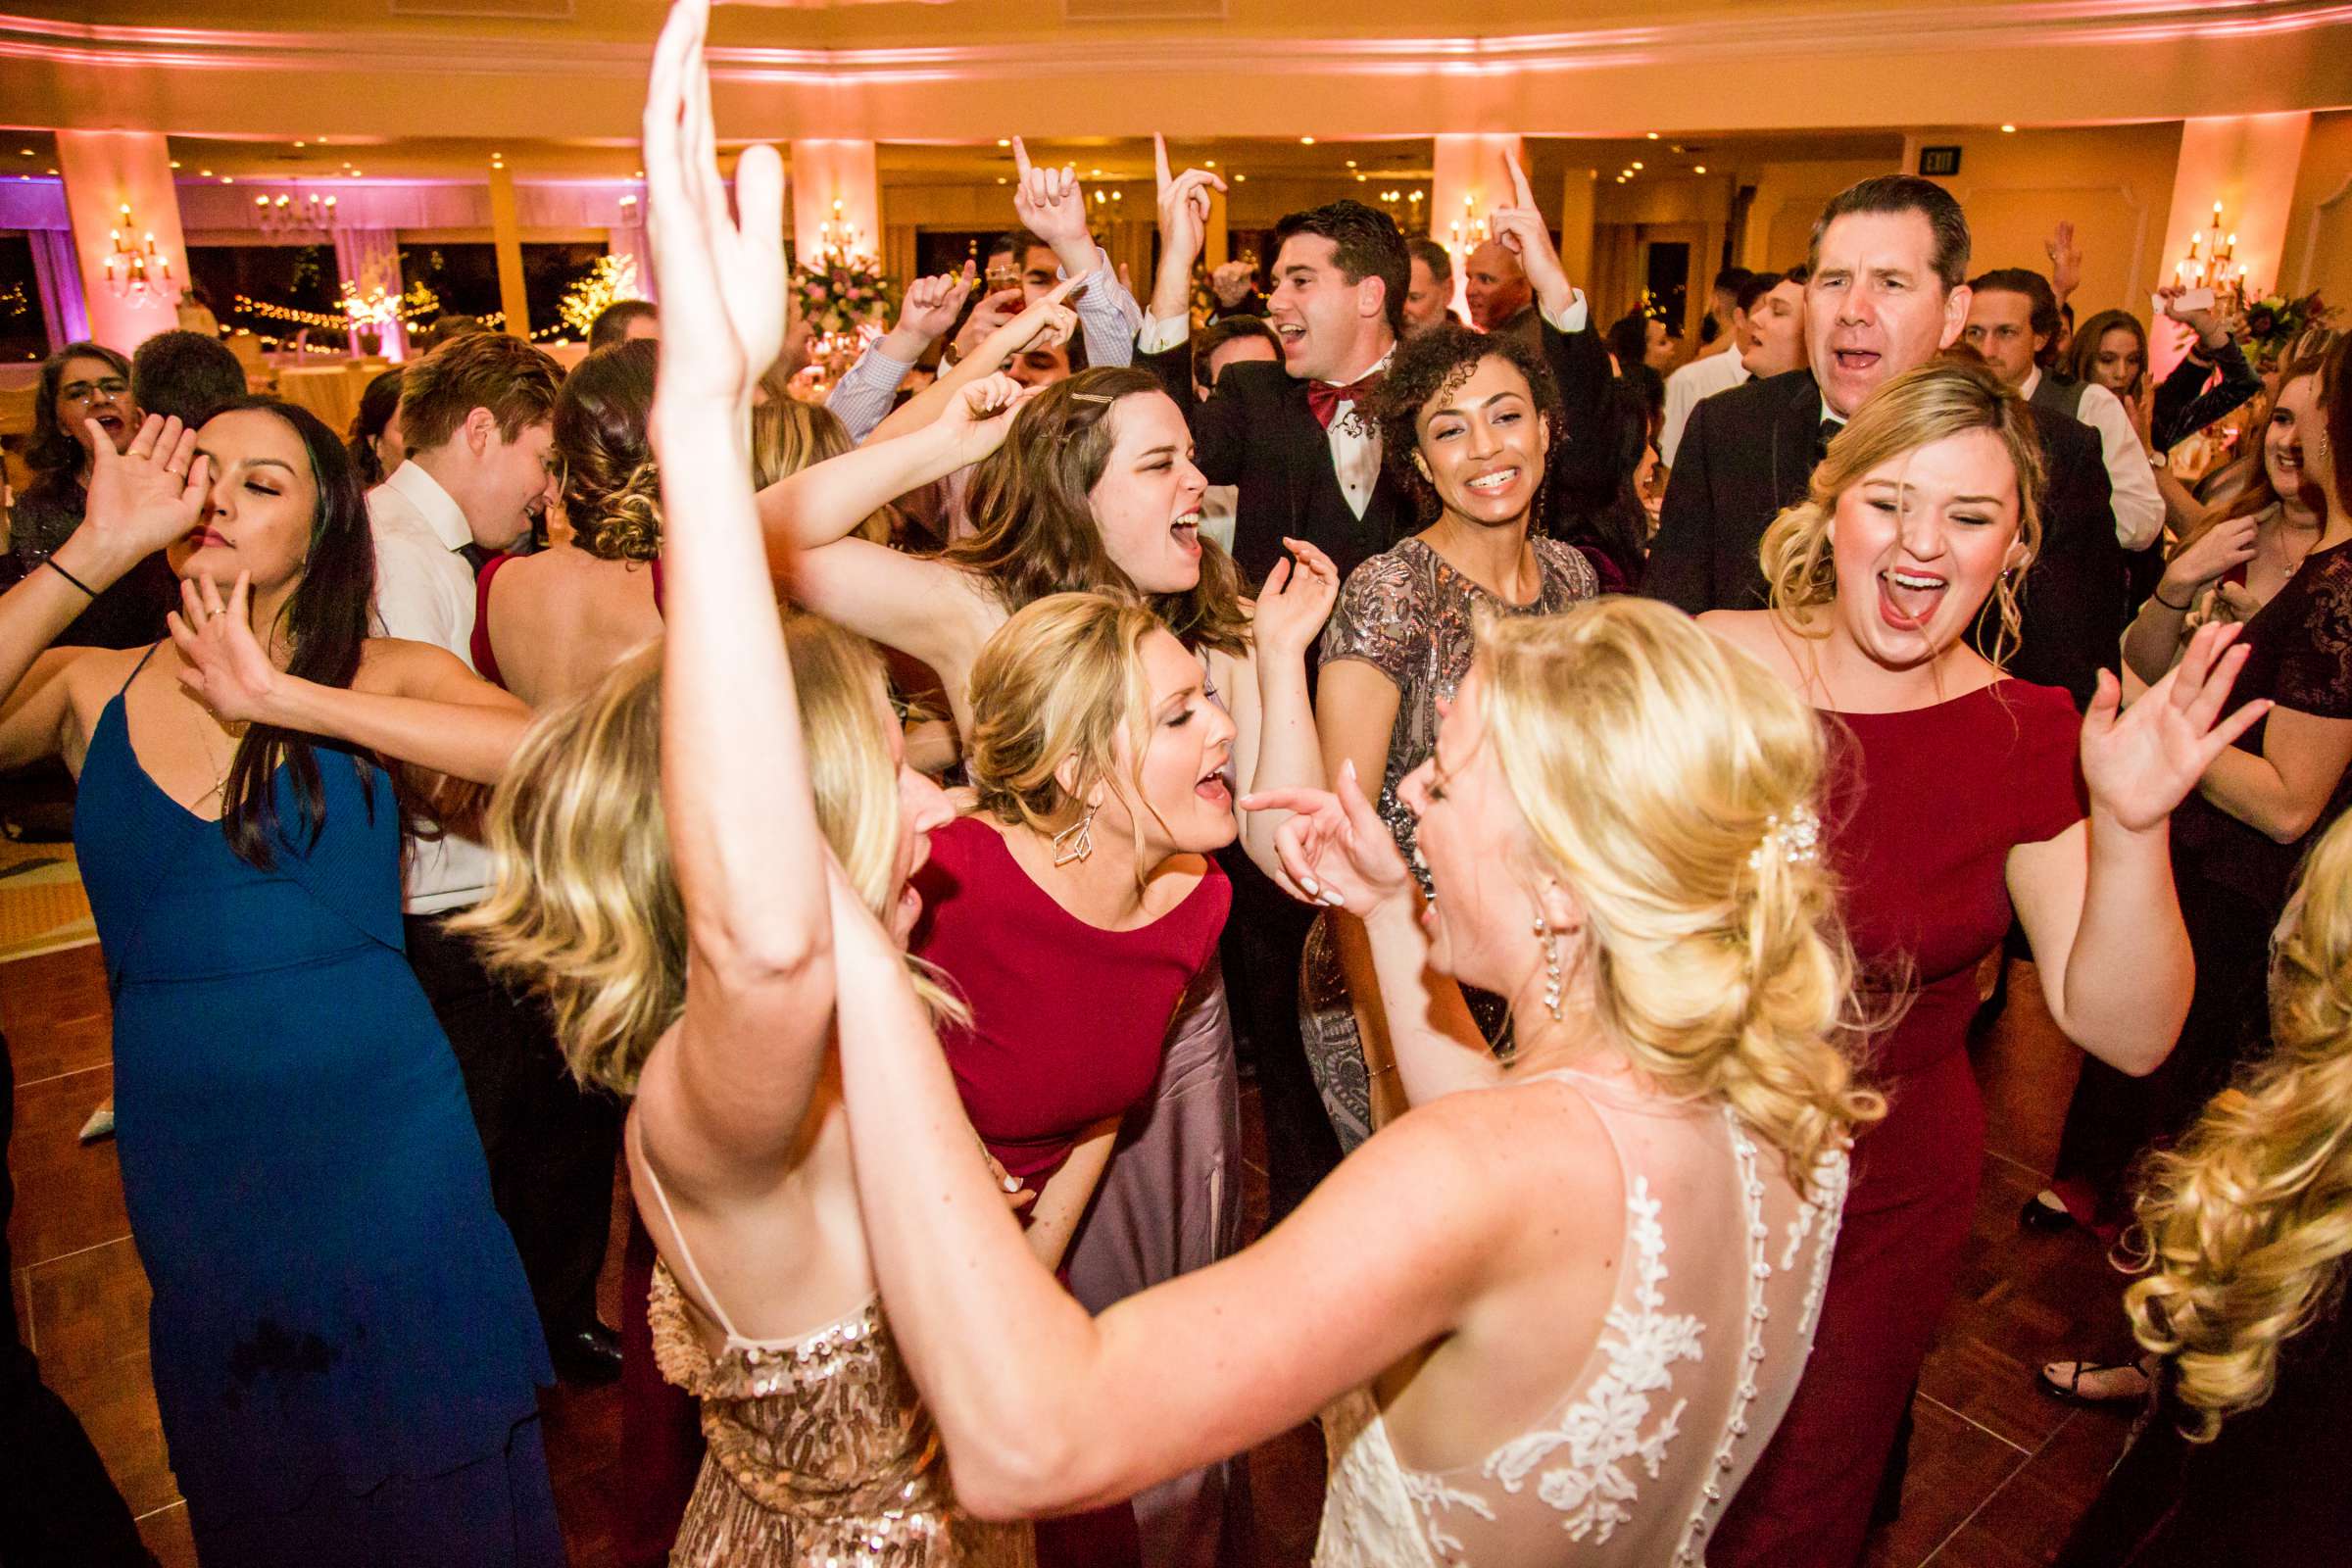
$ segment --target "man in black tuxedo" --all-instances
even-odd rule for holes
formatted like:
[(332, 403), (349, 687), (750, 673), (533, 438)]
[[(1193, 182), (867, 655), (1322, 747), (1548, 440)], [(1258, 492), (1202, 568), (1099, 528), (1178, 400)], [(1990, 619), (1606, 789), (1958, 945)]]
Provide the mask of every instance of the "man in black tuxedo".
[[(1814, 227), (1806, 293), (1808, 368), (1748, 382), (1700, 402), (1686, 428), (1644, 577), (1643, 592), (1691, 612), (1761, 607), (1768, 593), (1757, 551), (1771, 519), (1803, 496), (1826, 442), (1875, 389), (1953, 344), (1968, 322), (1970, 235), (1958, 203), (1938, 185), (1913, 175), (1885, 175), (1863, 180), (1833, 199)], [(2113, 667), (2126, 615), (2126, 580), (2099, 437), (2086, 426), (2041, 408), (2032, 409), (2046, 469), (2039, 505), (2043, 542), (2021, 591), (2023, 640), (2009, 666), (2021, 678), (2068, 689), (2080, 706), (2089, 701), (2098, 667)]]
[[(1207, 401), (1196, 400), (1187, 346), (1191, 277), (1204, 238), (1209, 186), (1224, 182), (1210, 170), (1170, 176), (1164, 147), (1159, 148), (1161, 257), (1138, 355), (1186, 412), (1196, 445), (1195, 461), (1211, 483), (1238, 487), (1234, 559), (1256, 581), (1284, 557), (1283, 537), (1303, 538), (1329, 553), (1343, 575), (1420, 526), (1408, 498), (1383, 466), (1378, 436), (1370, 421), (1348, 416), (1357, 396), (1377, 383), (1402, 335), (1410, 257), (1391, 218), (1348, 200), (1286, 217), (1279, 224), (1267, 319), (1281, 343), (1282, 362), (1231, 366)], [(1570, 488), (1585, 489), (1583, 468), (1606, 463), (1595, 434), (1606, 386), (1605, 355), (1588, 326), (1585, 300), (1561, 275), (1551, 297), (1539, 288), (1544, 352), (1560, 387), (1567, 429), (1555, 460), (1568, 466)], [(1514, 210), (1534, 210), (1533, 197), (1514, 165)]]

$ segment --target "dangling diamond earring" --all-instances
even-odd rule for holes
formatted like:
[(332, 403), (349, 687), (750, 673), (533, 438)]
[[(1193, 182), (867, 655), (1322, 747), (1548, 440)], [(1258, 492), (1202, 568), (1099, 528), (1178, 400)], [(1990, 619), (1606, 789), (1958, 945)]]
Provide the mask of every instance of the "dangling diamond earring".
[(1092, 855), (1091, 826), (1100, 806), (1090, 807), (1081, 819), (1054, 835), (1052, 841), (1055, 854), (1053, 864), (1056, 867), (1075, 861), (1082, 861)]
[(1533, 925), (1534, 934), (1544, 944), (1546, 975), (1544, 1004), (1555, 1021), (1561, 1020), (1562, 1012), (1562, 983), (1557, 935), (1551, 931), (1543, 915), (1539, 911)]

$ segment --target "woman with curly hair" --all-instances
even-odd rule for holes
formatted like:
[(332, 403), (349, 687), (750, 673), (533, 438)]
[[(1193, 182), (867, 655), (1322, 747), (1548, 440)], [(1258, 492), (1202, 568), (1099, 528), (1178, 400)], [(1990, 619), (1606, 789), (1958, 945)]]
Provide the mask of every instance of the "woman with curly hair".
[[(1350, 571), (1322, 639), (1317, 723), (1328, 777), (1351, 763), (1359, 779), (1378, 780), (1377, 808), (1408, 863), (1414, 854), (1414, 818), (1399, 795), (1403, 780), (1432, 754), (1441, 714), (1472, 663), (1474, 623), (1483, 616), (1556, 612), (1600, 592), (1589, 558), (1564, 541), (1533, 535), (1557, 485), (1553, 454), (1567, 434), (1552, 377), (1517, 339), (1442, 322), (1400, 345), (1389, 374), (1371, 402), (1391, 473), (1415, 501), (1424, 528)], [(1309, 1062), (1344, 1151), (1355, 1148), (1400, 1106), (1392, 1091), (1393, 1059), (1361, 926), (1345, 914), (1326, 911), (1308, 935), (1301, 966), (1299, 1020)], [(1473, 993), (1480, 1021), (1491, 1044), (1507, 1036), (1499, 997)]]
[(2272, 1053), (2239, 1083), (2215, 1098), (2178, 1148), (2154, 1159), (2128, 1250), (2147, 1272), (2126, 1295), (2133, 1335), (2158, 1365), (2156, 1403), (2059, 1559), (2061, 1568), (2199, 1568), (2216, 1562), (2317, 1563), (2339, 1560), (2352, 1535), (2352, 1498), (2343, 1456), (2352, 1453), (2352, 1336), (2342, 1319), (2345, 1283), (2352, 1274), (2352, 823), (2339, 820), (2311, 854), (2300, 902), (2274, 958), (2271, 1002)]

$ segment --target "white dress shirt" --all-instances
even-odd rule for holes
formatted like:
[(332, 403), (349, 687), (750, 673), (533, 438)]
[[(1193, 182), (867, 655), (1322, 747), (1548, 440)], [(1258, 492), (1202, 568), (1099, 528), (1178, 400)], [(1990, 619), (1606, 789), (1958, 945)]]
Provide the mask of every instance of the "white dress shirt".
[[(370, 633), (427, 643), (448, 650), (472, 669), (470, 640), (475, 618), (474, 573), (460, 551), (474, 541), (459, 503), (416, 463), (403, 464), (366, 497), (376, 553), (377, 579)], [(411, 839), (405, 873), (404, 910), (411, 914), (434, 914), (471, 906), (487, 895), (490, 861), (484, 847), (452, 833), (433, 839)]]
[[(1350, 417), (1352, 403), (1337, 412), (1326, 431), (1338, 484), (1353, 514), (1362, 517), (1377, 485), (1383, 452), (1377, 426), (1368, 419)], [(1191, 328), (1189, 314), (1166, 319), (1146, 316), (1136, 345), (1145, 353), (1160, 353), (1187, 341)], [(1544, 319), (1563, 335), (1582, 330), (1590, 317), (1586, 297), (1577, 289), (1568, 308), (1557, 316), (1544, 312)], [(1346, 386), (1377, 371), (1385, 371), (1395, 352), (1395, 344), (1372, 365), (1336, 382)]]
[(1690, 363), (1675, 370), (1665, 381), (1665, 409), (1663, 428), (1659, 443), (1659, 461), (1671, 468), (1690, 414), (1701, 400), (1744, 382), (1751, 377), (1737, 351), (1727, 350)]
[[(2165, 503), (2156, 485), (2148, 456), (2119, 399), (2102, 385), (2085, 383), (2075, 416), (2099, 434), (2105, 466), (2111, 481), (2111, 503), (2118, 540), (2127, 551), (2144, 549), (2160, 536), (2165, 516)], [(2041, 370), (2033, 369), (2018, 391), (2030, 401), (2040, 382)]]

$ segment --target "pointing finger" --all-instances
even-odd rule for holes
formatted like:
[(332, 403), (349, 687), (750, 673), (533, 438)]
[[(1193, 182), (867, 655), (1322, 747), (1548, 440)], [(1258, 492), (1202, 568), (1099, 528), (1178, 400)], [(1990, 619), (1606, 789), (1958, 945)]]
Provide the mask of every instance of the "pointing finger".
[(1023, 139), (1016, 135), (1012, 140), (1012, 149), (1014, 157), (1017, 176), (1025, 184), (1032, 171), (1032, 162), (1026, 151)]
[(1155, 132), (1153, 138), (1155, 165), (1155, 181), (1157, 186), (1164, 190), (1171, 181), (1171, 172), (1163, 134)]

